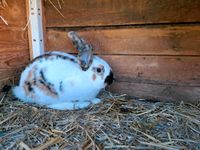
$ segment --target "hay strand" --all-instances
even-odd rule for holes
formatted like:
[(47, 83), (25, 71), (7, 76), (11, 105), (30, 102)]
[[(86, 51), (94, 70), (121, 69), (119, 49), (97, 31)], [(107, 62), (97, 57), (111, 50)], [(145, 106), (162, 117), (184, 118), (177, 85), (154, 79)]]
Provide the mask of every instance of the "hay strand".
[[(48, 0), (49, 2), (55, 9), (64, 19), (65, 17), (61, 12), (55, 5), (51, 0)], [(61, 5), (59, 0), (57, 1), (59, 1), (58, 4), (59, 2), (59, 6), (61, 9)]]
[(8, 25), (7, 21), (1, 16), (0, 15), (0, 19), (5, 23), (3, 24)]
[(23, 142), (20, 142), (19, 145), (20, 148), (23, 149), (27, 150), (31, 150), (31, 148)]

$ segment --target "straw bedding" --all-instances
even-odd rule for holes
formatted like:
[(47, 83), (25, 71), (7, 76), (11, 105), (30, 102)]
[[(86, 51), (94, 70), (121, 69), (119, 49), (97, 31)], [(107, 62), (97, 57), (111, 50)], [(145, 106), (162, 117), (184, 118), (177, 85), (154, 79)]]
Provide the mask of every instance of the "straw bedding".
[(165, 149), (169, 150), (184, 149), (200, 149), (200, 109), (198, 105), (186, 104), (183, 103), (177, 104), (162, 102), (153, 102), (145, 100), (129, 98), (127, 95), (118, 95), (105, 92), (101, 95), (102, 101), (100, 104), (93, 105), (86, 109), (73, 111), (60, 111), (23, 103), (13, 98), (11, 94), (3, 94), (0, 103), (0, 149), (32, 149), (36, 150), (49, 149)]

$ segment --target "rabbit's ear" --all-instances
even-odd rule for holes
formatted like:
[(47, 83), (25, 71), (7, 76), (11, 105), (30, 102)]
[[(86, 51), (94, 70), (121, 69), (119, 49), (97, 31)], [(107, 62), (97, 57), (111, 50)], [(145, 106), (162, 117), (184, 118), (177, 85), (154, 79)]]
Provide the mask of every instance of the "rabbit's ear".
[(73, 44), (78, 51), (79, 51), (78, 54), (78, 62), (81, 68), (85, 71), (89, 68), (92, 63), (93, 57), (93, 50), (92, 46), (88, 43), (82, 38), (79, 36), (73, 31), (72, 31), (68, 33), (68, 37), (72, 40)]

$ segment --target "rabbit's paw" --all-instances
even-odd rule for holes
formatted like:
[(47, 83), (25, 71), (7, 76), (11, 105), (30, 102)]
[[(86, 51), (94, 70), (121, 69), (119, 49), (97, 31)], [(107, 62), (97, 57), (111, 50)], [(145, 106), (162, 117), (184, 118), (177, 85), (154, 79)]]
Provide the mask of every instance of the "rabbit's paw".
[(95, 98), (90, 101), (92, 104), (97, 104), (101, 102), (101, 99), (97, 98)]
[(87, 107), (92, 103), (89, 101), (84, 101), (85, 102), (83, 102), (83, 101), (74, 103), (75, 105), (75, 109), (82, 109)]
[(49, 108), (61, 110), (73, 110), (82, 109), (88, 107), (91, 103), (87, 101), (85, 102), (67, 102), (59, 103), (48, 105)]

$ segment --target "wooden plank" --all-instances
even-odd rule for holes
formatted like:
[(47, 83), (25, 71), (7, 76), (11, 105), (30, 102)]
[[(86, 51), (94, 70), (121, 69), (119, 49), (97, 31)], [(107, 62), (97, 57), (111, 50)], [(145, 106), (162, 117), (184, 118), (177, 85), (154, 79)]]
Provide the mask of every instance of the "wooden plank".
[(9, 29), (4, 28), (2, 29), (0, 29), (1, 36), (0, 37), (0, 80), (3, 80), (7, 78), (13, 77), (19, 74), (19, 71), (26, 65), (29, 60), (28, 40), (27, 32), (25, 31), (19, 30), (15, 28), (7, 28)]
[[(165, 23), (191, 22), (200, 22), (200, 0), (83, 0), (65, 0), (62, 4), (61, 0), (61, 10), (57, 0), (52, 0), (50, 1), (46, 1), (45, 7), (46, 9), (46, 15), (47, 27), (64, 27), (87, 26), (99, 26), (122, 25), (138, 24)], [(56, 7), (59, 11), (54, 8)]]
[(115, 56), (109, 55), (104, 55), (102, 56), (112, 67), (117, 81), (126, 82), (142, 83), (157, 84), (163, 84), (185, 86), (200, 86), (200, 57), (178, 56), (143, 56), (113, 55)]
[(130, 96), (147, 99), (152, 100), (169, 101), (176, 102), (180, 103), (182, 101), (196, 103), (200, 101), (200, 86), (198, 87), (183, 86), (165, 85), (158, 85), (141, 83), (125, 82), (116, 82), (110, 87), (109, 91), (116, 92), (119, 94), (126, 94), (129, 96)]
[[(200, 24), (195, 26), (154, 26), (146, 28), (145, 27), (135, 28), (111, 29), (83, 30), (77, 32), (82, 36), (89, 42), (94, 46), (95, 53), (102, 54), (123, 54), (146, 55), (200, 55)], [(48, 51), (56, 50), (75, 53), (76, 51), (73, 46), (71, 42), (67, 36), (67, 31), (61, 31), (50, 29), (48, 29), (46, 36), (46, 47)], [(72, 49), (73, 51), (69, 50)]]
[(5, 24), (1, 19), (0, 21), (0, 28), (6, 27), (7, 28), (20, 28), (21, 30), (25, 27), (27, 23), (26, 18), (26, 12), (25, 1), (23, 0), (6, 0), (6, 1), (8, 5), (4, 8), (0, 8), (0, 15), (5, 19), (8, 24), (8, 26), (6, 25)]
[(28, 39), (27, 32), (25, 31), (20, 30), (16, 29), (8, 28), (3, 28), (5, 29), (0, 29), (1, 36), (0, 37), (0, 52), (5, 52), (4, 56), (6, 57), (6, 52), (8, 51), (12, 51), (14, 53), (16, 51), (20, 51), (18, 50), (24, 49), (28, 50)]
[(0, 51), (0, 80), (2, 80), (8, 78), (13, 77), (19, 74), (20, 71), (21, 73), (21, 69), (27, 64), (29, 60), (29, 56), (28, 49), (21, 50), (17, 50), (13, 49), (14, 50), (4, 51)]
[(25, 27), (27, 23), (26, 18), (26, 12), (25, 1), (23, 0), (6, 0), (6, 1), (8, 5), (4, 8), (0, 8), (0, 15), (7, 21), (8, 25), (4, 24), (1, 20), (0, 23), (0, 75), (0, 79), (1, 87), (8, 82), (6, 81), (9, 80), (18, 76), (22, 68), (26, 65), (29, 60), (28, 39), (27, 30), (24, 30), (24, 26)]

